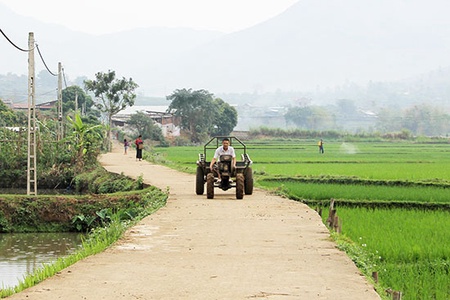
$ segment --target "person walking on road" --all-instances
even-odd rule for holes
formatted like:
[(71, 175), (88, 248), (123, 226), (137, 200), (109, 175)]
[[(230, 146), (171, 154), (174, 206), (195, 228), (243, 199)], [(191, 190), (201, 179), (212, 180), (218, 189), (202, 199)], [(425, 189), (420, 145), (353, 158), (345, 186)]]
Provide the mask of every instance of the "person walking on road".
[(143, 141), (142, 139), (142, 135), (138, 135), (140, 136), (135, 140), (136, 150), (136, 161), (141, 161), (142, 159), (142, 150), (144, 147)]
[(126, 138), (125, 140), (124, 138), (124, 155), (128, 154), (127, 153), (127, 151), (129, 147), (129, 143)]

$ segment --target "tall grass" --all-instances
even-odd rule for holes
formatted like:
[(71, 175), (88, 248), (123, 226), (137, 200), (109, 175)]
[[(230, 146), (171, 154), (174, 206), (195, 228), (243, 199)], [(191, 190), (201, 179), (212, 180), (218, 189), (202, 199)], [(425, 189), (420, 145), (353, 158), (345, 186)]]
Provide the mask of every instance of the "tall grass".
[(382, 201), (394, 201), (413, 202), (436, 203), (450, 203), (450, 184), (447, 189), (442, 187), (422, 186), (407, 186), (367, 185), (345, 184), (328, 184), (300, 182), (285, 180), (287, 181), (272, 181), (262, 180), (258, 182), (261, 186), (273, 189), (286, 189), (291, 196), (300, 199), (328, 200), (332, 198), (339, 199), (367, 201), (367, 200)]
[(447, 229), (450, 225), (450, 211), (432, 211), (401, 209), (375, 209), (338, 207), (337, 211), (342, 223), (342, 233), (347, 236), (366, 252), (371, 254), (372, 259), (371, 268), (379, 273), (379, 280), (383, 286), (402, 291), (405, 299), (450, 299), (450, 249), (447, 243), (450, 239), (450, 233)]

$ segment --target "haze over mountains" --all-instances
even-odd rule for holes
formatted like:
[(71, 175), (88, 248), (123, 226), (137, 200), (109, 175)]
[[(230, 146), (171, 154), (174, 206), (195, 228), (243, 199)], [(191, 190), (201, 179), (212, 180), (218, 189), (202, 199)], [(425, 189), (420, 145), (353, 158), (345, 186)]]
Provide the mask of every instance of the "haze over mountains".
[[(390, 81), (414, 77), (427, 72), (450, 66), (450, 2), (442, 0), (301, 0), (286, 11), (274, 18), (246, 30), (230, 34), (211, 31), (199, 31), (188, 29), (146, 28), (106, 35), (97, 36), (71, 31), (61, 26), (39, 22), (34, 19), (20, 16), (0, 4), (1, 29), (20, 47), (27, 48), (28, 32), (32, 31), (50, 69), (56, 71), (58, 62), (62, 62), (67, 76), (71, 79), (81, 75), (92, 79), (97, 71), (115, 70), (119, 76), (132, 77), (140, 86), (140, 92), (148, 96), (164, 96), (179, 88), (206, 89), (213, 93), (266, 92), (279, 90), (288, 91), (311, 91), (353, 82), (364, 85), (371, 81)], [(0, 74), (12, 73), (27, 74), (27, 55), (14, 48), (0, 36)], [(39, 62), (36, 68), (37, 72), (45, 67)]]

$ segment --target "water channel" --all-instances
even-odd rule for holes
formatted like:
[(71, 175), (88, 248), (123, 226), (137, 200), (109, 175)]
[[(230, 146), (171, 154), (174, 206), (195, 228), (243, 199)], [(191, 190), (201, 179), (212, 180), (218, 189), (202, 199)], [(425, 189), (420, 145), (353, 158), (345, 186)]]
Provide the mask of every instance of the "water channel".
[(41, 268), (43, 264), (56, 261), (58, 257), (66, 256), (78, 248), (81, 244), (82, 235), (78, 233), (16, 233), (10, 234), (4, 233), (0, 235), (0, 288), (14, 287), (28, 274), (32, 273), (36, 269)]

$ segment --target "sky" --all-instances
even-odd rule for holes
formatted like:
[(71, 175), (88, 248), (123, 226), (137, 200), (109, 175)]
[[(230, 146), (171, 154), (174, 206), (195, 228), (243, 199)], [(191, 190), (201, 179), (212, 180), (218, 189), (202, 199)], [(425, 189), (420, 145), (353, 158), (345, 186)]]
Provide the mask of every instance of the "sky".
[(203, 29), (215, 30), (230, 33), (250, 27), (280, 14), (299, 0), (127, 0), (83, 0), (73, 1), (51, 0), (0, 0), (0, 2), (19, 14), (25, 16), (29, 16), (41, 21), (63, 25), (73, 30), (93, 34), (104, 34), (137, 28), (158, 26), (167, 27), (184, 27), (196, 29)]

